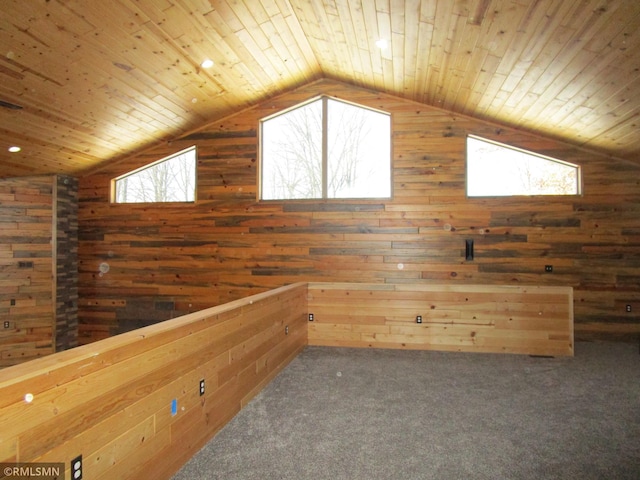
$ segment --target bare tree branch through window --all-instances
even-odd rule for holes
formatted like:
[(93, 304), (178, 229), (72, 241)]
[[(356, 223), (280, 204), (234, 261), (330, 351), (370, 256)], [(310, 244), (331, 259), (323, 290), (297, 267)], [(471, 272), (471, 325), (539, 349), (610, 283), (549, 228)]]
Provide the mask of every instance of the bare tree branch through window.
[(264, 120), (261, 125), (262, 156), (261, 169), (261, 199), (360, 198), (378, 198), (390, 196), (391, 188), (390, 118), (388, 114), (323, 97), (317, 100)]
[(576, 195), (580, 193), (580, 170), (578, 166), (570, 163), (540, 155), (494, 142), (488, 141), (472, 136), (467, 136), (467, 195), (472, 196), (504, 196), (527, 195)]
[(122, 203), (185, 202), (193, 202), (195, 198), (196, 174), (196, 148), (192, 147), (154, 163), (149, 166), (118, 178), (115, 181), (115, 203)]

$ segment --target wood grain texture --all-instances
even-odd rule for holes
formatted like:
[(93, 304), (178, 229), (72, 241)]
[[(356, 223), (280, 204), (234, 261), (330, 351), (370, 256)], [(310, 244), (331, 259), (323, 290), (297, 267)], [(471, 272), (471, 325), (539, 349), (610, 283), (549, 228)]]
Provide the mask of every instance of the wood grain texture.
[(78, 180), (71, 177), (60, 175), (45, 175), (0, 180), (0, 367), (16, 364), (72, 347), (77, 346), (77, 281), (78, 277), (77, 258), (78, 226), (77, 222), (78, 200)]
[[(94, 343), (0, 370), (0, 462), (64, 462), (67, 469), (66, 478), (70, 478), (69, 465), (71, 460), (82, 453), (84, 478), (107, 479), (167, 479), (252, 398), (306, 345), (307, 333), (306, 304), (306, 284), (295, 284)], [(199, 382), (205, 379), (205, 395), (200, 395)], [(176, 399), (178, 411), (172, 416), (171, 401)], [(27, 392), (34, 396), (33, 403), (24, 402)]]
[(55, 273), (54, 277), (55, 285), (55, 314), (56, 318), (55, 337), (55, 347), (57, 352), (78, 346), (78, 179), (63, 175), (56, 175), (55, 180), (55, 194), (54, 198), (55, 212)]
[[(293, 282), (355, 282), (381, 284), (455, 284), (565, 286), (574, 288), (575, 339), (612, 339), (636, 341), (640, 330), (640, 167), (542, 138), (388, 95), (333, 81), (320, 81), (282, 95), (209, 125), (181, 139), (170, 142), (81, 179), (79, 208), (80, 238), (79, 249), (80, 343), (85, 343)], [(258, 119), (324, 93), (391, 113), (393, 134), (393, 198), (388, 201), (341, 201), (257, 202)], [(582, 168), (584, 187), (582, 196), (557, 197), (467, 198), (465, 192), (465, 135), (474, 134), (578, 164)], [(110, 179), (194, 144), (198, 146), (198, 199), (193, 205), (116, 205), (108, 203)], [(465, 239), (474, 239), (475, 260), (465, 261)], [(99, 267), (104, 261), (110, 265), (109, 273), (100, 276)], [(553, 273), (545, 273), (544, 265), (553, 265)]]
[[(573, 355), (573, 292), (571, 287), (529, 287), (494, 285), (417, 285), (343, 284), (309, 283), (308, 310), (315, 318), (309, 322), (309, 345), (477, 352), (510, 353), (537, 355)], [(415, 321), (419, 315), (421, 324)]]
[[(84, 478), (103, 479), (167, 479), (188, 460), (308, 344), (344, 347), (401, 348), (553, 355), (573, 355), (573, 303), (571, 287), (535, 287), (482, 285), (298, 283), (258, 294), (28, 362), (0, 370), (0, 462), (64, 462), (68, 470), (71, 460), (82, 454)], [(423, 324), (415, 324), (415, 315), (422, 315)], [(205, 392), (200, 393), (200, 382), (204, 380)], [(309, 312), (314, 314), (314, 321), (308, 321)]]
[[(514, 126), (639, 163), (640, 148), (636, 122), (640, 109), (640, 3), (629, 0), (392, 0), (213, 0), (115, 0), (108, 2), (2, 0), (0, 40), (0, 98), (23, 109), (4, 109), (0, 121), (0, 176), (21, 176), (47, 172), (77, 175), (149, 147), (161, 140), (179, 138), (208, 122), (252, 106), (290, 89), (322, 77), (343, 80), (357, 86), (387, 92), (410, 100), (510, 126)], [(24, 148), (20, 154), (9, 153), (5, 147), (16, 143)], [(210, 70), (199, 66), (206, 57), (216, 62)], [(388, 41), (385, 50), (375, 46), (380, 37)]]

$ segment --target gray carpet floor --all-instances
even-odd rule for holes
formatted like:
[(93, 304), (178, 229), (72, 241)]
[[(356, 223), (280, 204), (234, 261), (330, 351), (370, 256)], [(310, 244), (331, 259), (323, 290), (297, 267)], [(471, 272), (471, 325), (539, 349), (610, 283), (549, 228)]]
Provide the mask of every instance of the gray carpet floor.
[(575, 357), (548, 358), (513, 355), (308, 347), (174, 476), (174, 480), (219, 479), (285, 479), (289, 480), (352, 479), (640, 479), (640, 353), (637, 345), (609, 343), (577, 343)]

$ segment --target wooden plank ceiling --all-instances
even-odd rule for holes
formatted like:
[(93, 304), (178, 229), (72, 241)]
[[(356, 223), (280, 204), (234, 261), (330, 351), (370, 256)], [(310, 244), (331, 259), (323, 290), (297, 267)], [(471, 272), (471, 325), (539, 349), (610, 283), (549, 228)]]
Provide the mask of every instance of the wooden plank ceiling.
[[(96, 0), (3, 0), (0, 15), (0, 101), (5, 102), (0, 110), (0, 176), (16, 176), (55, 172), (79, 175), (138, 150), (175, 137), (286, 90), (322, 77), (334, 78), (456, 112), (547, 135), (616, 157), (640, 162), (640, 136), (637, 129), (640, 111), (640, 2), (633, 0)], [(206, 57), (215, 62), (209, 70), (199, 66)], [(374, 43), (384, 38), (389, 46), (382, 50)], [(13, 144), (23, 148), (18, 154), (7, 151)]]

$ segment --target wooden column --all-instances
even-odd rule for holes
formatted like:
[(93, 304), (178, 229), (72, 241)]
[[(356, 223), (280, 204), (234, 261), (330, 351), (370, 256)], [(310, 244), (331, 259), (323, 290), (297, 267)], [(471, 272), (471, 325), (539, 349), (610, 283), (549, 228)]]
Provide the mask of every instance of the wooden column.
[(71, 177), (54, 175), (17, 178), (0, 180), (0, 366), (12, 365), (77, 346), (77, 180)]

